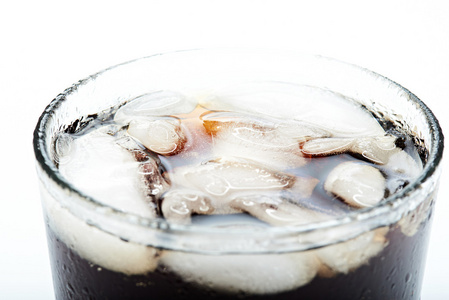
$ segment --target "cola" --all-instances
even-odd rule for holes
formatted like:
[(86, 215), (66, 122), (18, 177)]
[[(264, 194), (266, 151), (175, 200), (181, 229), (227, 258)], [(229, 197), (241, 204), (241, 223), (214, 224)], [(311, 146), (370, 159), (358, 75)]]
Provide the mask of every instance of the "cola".
[(142, 275), (127, 275), (120, 272), (111, 271), (82, 258), (58, 239), (51, 229), (47, 229), (50, 251), (53, 258), (52, 265), (56, 299), (302, 299), (405, 299), (419, 299), (420, 287), (423, 279), (419, 275), (424, 270), (424, 261), (415, 258), (426, 254), (426, 236), (430, 225), (427, 220), (416, 235), (412, 237), (406, 237), (397, 229), (390, 232), (386, 237), (390, 242), (380, 255), (372, 258), (368, 263), (349, 273), (331, 277), (317, 277), (308, 284), (299, 288), (274, 294), (251, 294), (244, 291), (232, 294), (187, 282), (181, 277), (160, 265), (155, 271)]
[[(282, 81), (252, 80), (223, 85), (200, 93), (170, 88), (155, 90), (131, 96), (127, 92), (107, 105), (80, 116), (78, 109), (62, 123), (55, 124), (47, 140), (57, 189), (42, 189), (56, 299), (350, 299), (419, 299), (428, 234), (433, 209), (435, 184), (417, 185), (433, 155), (426, 145), (427, 136), (418, 135), (401, 119), (396, 120), (376, 106), (370, 107), (351, 97), (327, 88)], [(83, 96), (83, 82), (72, 97), (83, 100), (91, 97), (90, 92)]]

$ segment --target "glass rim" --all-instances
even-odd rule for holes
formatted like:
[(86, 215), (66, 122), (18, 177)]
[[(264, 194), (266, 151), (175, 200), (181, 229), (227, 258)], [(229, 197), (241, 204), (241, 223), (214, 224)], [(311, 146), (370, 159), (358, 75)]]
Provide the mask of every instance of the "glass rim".
[[(47, 137), (45, 131), (49, 119), (64, 101), (81, 86), (87, 84), (104, 73), (116, 68), (143, 60), (151, 59), (161, 55), (168, 55), (176, 53), (196, 51), (213, 51), (217, 49), (190, 49), (156, 54), (139, 58), (109, 67), (85, 78), (72, 85), (54, 98), (40, 116), (33, 135), (33, 145), (36, 161), (46, 175), (59, 187), (74, 193), (86, 204), (92, 207), (107, 209), (107, 217), (130, 224), (173, 233), (223, 234), (228, 235), (236, 234), (240, 235), (259, 234), (253, 229), (238, 229), (205, 227), (191, 224), (186, 225), (172, 224), (161, 218), (148, 218), (121, 211), (99, 202), (77, 189), (60, 174), (46, 149), (44, 141)], [(407, 89), (386, 77), (377, 73), (359, 66), (344, 62), (335, 59), (317, 55), (308, 55), (316, 59), (323, 59), (355, 68), (378, 78), (382, 78), (407, 94), (409, 100), (418, 105), (420, 111), (424, 113), (426, 120), (430, 126), (431, 148), (425, 165), (420, 175), (403, 189), (386, 198), (377, 206), (362, 209), (328, 220), (299, 225), (272, 227), (265, 227), (262, 235), (279, 236), (304, 233), (346, 225), (355, 222), (367, 221), (390, 212), (394, 209), (407, 204), (404, 200), (419, 188), (434, 175), (440, 165), (442, 159), (444, 146), (444, 137), (438, 121), (430, 109), (416, 96)], [(100, 210), (95, 211), (99, 214), (106, 214)], [(284, 53), (289, 51), (275, 51), (279, 53)], [(243, 49), (252, 52), (255, 49)], [(306, 55), (295, 51), (297, 55)]]

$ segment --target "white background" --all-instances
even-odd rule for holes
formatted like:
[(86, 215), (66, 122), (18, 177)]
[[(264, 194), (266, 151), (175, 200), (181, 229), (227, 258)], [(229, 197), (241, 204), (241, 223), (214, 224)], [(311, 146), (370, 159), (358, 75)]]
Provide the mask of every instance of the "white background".
[[(293, 49), (332, 57), (362, 66), (384, 75), (406, 87), (427, 103), (439, 119), (444, 131), (449, 134), (447, 102), (449, 98), (449, 4), (445, 1), (308, 1), (303, 3), (299, 1), (201, 1), (109, 1), (105, 2), (91, 1), (5, 1), (0, 4), (0, 100), (1, 178), (0, 235), (0, 299), (53, 299), (51, 278), (32, 150), (32, 132), (39, 116), (51, 99), (74, 82), (106, 67), (132, 59), (156, 53), (182, 49), (231, 46)], [(448, 236), (449, 212), (448, 157), (445, 164), (431, 239), (422, 295), (422, 300), (449, 299), (449, 240)]]

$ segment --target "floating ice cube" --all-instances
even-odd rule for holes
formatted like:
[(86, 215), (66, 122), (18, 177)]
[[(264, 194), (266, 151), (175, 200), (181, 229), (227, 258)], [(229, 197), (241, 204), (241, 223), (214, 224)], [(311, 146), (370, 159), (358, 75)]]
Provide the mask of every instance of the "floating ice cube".
[(162, 215), (170, 222), (181, 223), (185, 224), (190, 223), (190, 219), (192, 214), (212, 214), (215, 210), (209, 199), (203, 195), (195, 191), (185, 190), (171, 190), (163, 195), (161, 207)]
[(242, 113), (230, 111), (210, 111), (203, 114), (200, 117), (207, 132), (210, 134), (214, 135), (222, 131), (237, 128), (249, 128), (258, 129), (264, 132), (270, 131), (275, 129), (280, 122), (280, 120), (272, 118), (265, 116)]
[(300, 206), (289, 202), (281, 198), (277, 198), (273, 196), (252, 195), (250, 196), (245, 196), (239, 197), (231, 201), (230, 205), (235, 208), (244, 211), (261, 220), (275, 226), (297, 225), (311, 223), (329, 219), (329, 217), (323, 214)]
[(339, 154), (347, 152), (359, 154), (371, 162), (382, 165), (387, 163), (392, 155), (402, 150), (396, 147), (395, 144), (396, 137), (389, 135), (382, 135), (384, 136), (368, 137), (357, 137), (343, 138), (339, 137), (325, 138), (319, 138), (308, 141), (303, 144), (301, 150), (305, 155), (318, 156), (325, 156)]
[(415, 159), (404, 151), (399, 151), (394, 153), (390, 156), (388, 161), (386, 167), (390, 169), (394, 172), (398, 174), (402, 174), (410, 179), (418, 176), (421, 172), (423, 168), (422, 164), (418, 163), (419, 159)]
[(396, 147), (395, 144), (396, 137), (389, 135), (381, 136), (357, 139), (353, 145), (351, 149), (352, 152), (357, 153), (361, 155), (365, 158), (374, 163), (382, 165), (387, 163), (393, 154), (401, 151), (401, 149)]
[(141, 171), (141, 164), (137, 162), (131, 152), (116, 143), (116, 138), (106, 133), (104, 128), (93, 130), (73, 140), (70, 146), (61, 158), (59, 164), (59, 170), (64, 177), (78, 189), (100, 202), (117, 209), (142, 216), (147, 217), (155, 217), (155, 208), (151, 204), (146, 196), (146, 189), (139, 174)]
[(305, 155), (318, 156), (325, 156), (344, 153), (349, 151), (352, 147), (354, 140), (353, 138), (321, 138), (309, 141), (303, 144), (301, 150)]
[(379, 254), (387, 244), (385, 236), (388, 231), (388, 228), (380, 228), (375, 230), (368, 232), (348, 241), (325, 247), (315, 250), (315, 253), (322, 263), (329, 267), (333, 271), (337, 273), (342, 273), (346, 274), (350, 271), (360, 266), (368, 263), (371, 258)]
[(75, 216), (72, 211), (61, 205), (61, 203), (50, 195), (46, 189), (41, 189), (42, 193), (45, 213), (47, 217), (48, 225), (69, 248), (75, 251), (83, 258), (92, 263), (112, 271), (121, 272), (128, 275), (135, 274), (146, 274), (155, 270), (158, 265), (158, 261), (162, 251), (155, 248), (124, 240), (119, 237), (104, 231), (85, 222), (86, 221)]
[(283, 119), (299, 120), (327, 130), (338, 136), (375, 136), (384, 134), (384, 130), (372, 116), (358, 104), (340, 94), (314, 87), (282, 82), (248, 82), (215, 91), (216, 96), (200, 100), (200, 104), (212, 110), (228, 110), (257, 113)]
[(316, 125), (301, 121), (290, 121), (288, 122), (284, 122), (278, 125), (277, 129), (280, 135), (291, 138), (295, 140), (301, 144), (309, 140), (320, 138), (329, 137), (333, 135), (330, 131)]
[(328, 135), (321, 130), (298, 122), (285, 122), (272, 118), (257, 116), (249, 116), (241, 113), (227, 112), (213, 112), (202, 116), (203, 124), (207, 132), (213, 136), (214, 152), (215, 156), (237, 156), (254, 160), (281, 169), (297, 167), (303, 166), (306, 162), (299, 148), (299, 143), (318, 136), (320, 137)]
[(351, 161), (347, 162), (341, 163), (330, 172), (324, 184), (325, 190), (339, 197), (348, 204), (357, 208), (370, 207), (374, 206), (384, 198), (385, 194), (385, 179), (381, 172), (376, 168), (369, 165)]
[(420, 228), (421, 224), (428, 220), (429, 216), (432, 212), (432, 207), (434, 203), (435, 195), (428, 195), (427, 199), (422, 203), (414, 210), (410, 212), (399, 221), (399, 224), (401, 228), (401, 232), (408, 236), (412, 236), (416, 234)]
[(148, 149), (156, 153), (163, 155), (174, 155), (182, 151), (186, 142), (186, 138), (181, 127), (180, 120), (172, 117), (167, 117), (165, 118), (160, 118), (138, 119), (130, 121), (128, 129), (128, 134), (134, 137)]
[(275, 171), (251, 161), (243, 159), (231, 157), (221, 157), (216, 159), (210, 160), (198, 166), (183, 168), (179, 168), (173, 175), (173, 181), (188, 187), (194, 187), (207, 194), (213, 197), (227, 197), (232, 194), (240, 192), (262, 192), (265, 190), (279, 190), (291, 187), (296, 182), (296, 177), (286, 173)]
[(183, 280), (197, 284), (208, 289), (226, 292), (233, 294), (245, 293), (256, 294), (272, 294), (281, 292), (291, 290), (309, 283), (315, 276), (320, 266), (320, 262), (314, 255), (309, 252), (282, 254), (258, 255), (206, 255), (190, 253), (174, 252), (167, 251), (161, 259), (161, 262), (170, 270), (178, 274)]
[(120, 124), (126, 125), (132, 120), (149, 118), (157, 116), (166, 116), (187, 113), (193, 110), (197, 104), (195, 100), (188, 98), (184, 95), (178, 92), (161, 90), (163, 91), (156, 91), (139, 96), (131, 100), (117, 111), (113, 120)]

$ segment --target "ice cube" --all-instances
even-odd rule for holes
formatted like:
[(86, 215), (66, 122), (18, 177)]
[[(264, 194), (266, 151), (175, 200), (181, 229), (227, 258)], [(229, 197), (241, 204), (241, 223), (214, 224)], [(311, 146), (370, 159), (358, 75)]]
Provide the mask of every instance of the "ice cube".
[(197, 104), (195, 100), (187, 97), (181, 93), (165, 90), (157, 91), (144, 94), (131, 100), (117, 111), (113, 120), (120, 124), (126, 125), (132, 120), (141, 119), (145, 119), (157, 116), (166, 116), (187, 113), (193, 110)]
[(381, 172), (375, 167), (362, 163), (349, 161), (340, 164), (330, 172), (324, 184), (324, 187), (326, 191), (340, 197), (343, 201), (352, 206), (357, 208), (370, 207), (374, 206), (380, 202), (385, 196), (385, 179)]
[[(287, 120), (275, 118), (265, 115), (260, 115), (223, 111), (213, 111), (201, 115), (201, 119), (207, 132), (212, 135), (216, 135), (223, 131), (232, 130), (236, 131), (241, 128), (253, 129), (259, 131), (263, 134), (269, 134), (278, 136), (278, 138), (284, 137), (286, 142), (288, 137), (292, 143), (297, 142), (302, 142), (314, 138), (319, 138), (331, 136), (330, 132), (318, 126), (310, 124), (306, 122), (294, 120)], [(278, 147), (287, 146), (289, 145), (271, 145), (271, 147)]]
[(267, 132), (276, 128), (276, 127), (280, 121), (276, 119), (265, 116), (250, 114), (236, 112), (230, 111), (209, 111), (202, 114), (200, 117), (207, 132), (210, 134), (214, 135), (222, 131), (241, 127), (248, 128), (252, 128)]
[(347, 152), (351, 149), (354, 142), (354, 138), (319, 138), (317, 139), (311, 140), (307, 142), (302, 145), (301, 150), (305, 155), (316, 156), (325, 156), (339, 154)]
[(214, 208), (209, 199), (205, 196), (195, 191), (187, 190), (171, 190), (164, 194), (161, 200), (161, 206), (162, 216), (170, 222), (185, 224), (190, 223), (192, 214), (210, 214), (214, 212)]
[(400, 174), (409, 179), (415, 178), (422, 172), (423, 168), (422, 164), (420, 162), (419, 158), (414, 159), (411, 155), (404, 151), (399, 151), (394, 153), (390, 156), (386, 166), (388, 168), (397, 174)]
[(135, 138), (148, 149), (156, 153), (167, 156), (176, 154), (183, 150), (186, 141), (186, 137), (181, 127), (181, 123), (179, 119), (172, 117), (167, 117), (163, 118), (159, 118), (139, 119), (130, 121), (128, 129), (128, 134)]
[(299, 206), (301, 205), (291, 203), (286, 200), (279, 197), (259, 195), (251, 195), (249, 196), (245, 196), (239, 197), (231, 201), (230, 205), (235, 208), (244, 211), (261, 220), (275, 226), (286, 226), (304, 224), (322, 221), (330, 218), (329, 217), (321, 213)]
[(302, 155), (299, 147), (299, 143), (310, 138), (317, 135), (322, 136), (321, 132), (317, 129), (300, 124), (296, 122), (287, 123), (277, 119), (254, 115), (231, 112), (215, 112), (202, 115), (203, 124), (207, 132), (213, 136), (214, 154), (217, 156), (237, 156), (254, 160), (281, 169), (297, 167), (304, 165), (307, 161)]
[(215, 91), (214, 96), (200, 100), (200, 104), (212, 110), (231, 110), (241, 112), (247, 112), (258, 113), (282, 119), (289, 119), (300, 120), (332, 132), (339, 136), (372, 136), (383, 135), (384, 131), (372, 115), (358, 104), (340, 94), (327, 90), (310, 86), (306, 86), (285, 82), (275, 82), (260, 81), (242, 83)]
[(203, 164), (194, 167), (178, 168), (173, 175), (173, 181), (188, 187), (194, 187), (211, 196), (221, 198), (240, 192), (262, 192), (266, 190), (279, 190), (291, 187), (296, 182), (296, 177), (287, 173), (275, 171), (257, 163), (252, 161), (233, 157), (221, 157), (204, 162)]
[(92, 130), (81, 136), (73, 139), (70, 147), (66, 147), (65, 155), (59, 160), (59, 170), (64, 177), (78, 189), (100, 202), (104, 204), (120, 210), (146, 217), (155, 217), (155, 208), (149, 201), (145, 194), (146, 190), (139, 175), (141, 164), (136, 161), (132, 153), (128, 150), (119, 145), (116, 141), (116, 137), (112, 136), (100, 128), (96, 130)]
[(368, 160), (374, 163), (382, 165), (387, 163), (392, 155), (396, 153), (401, 151), (401, 149), (396, 147), (395, 142), (397, 137), (390, 135), (383, 135), (385, 136), (380, 136), (363, 138), (357, 139), (352, 146), (351, 151), (357, 153), (361, 155)]
[[(315, 253), (322, 263), (330, 268), (333, 272), (346, 274), (350, 271), (357, 268), (362, 265), (367, 264), (371, 258), (379, 254), (387, 244), (385, 236), (389, 228), (383, 227), (363, 234), (353, 239), (333, 245), (328, 246), (315, 250)], [(325, 274), (327, 278), (330, 274)]]
[(250, 294), (273, 294), (291, 290), (309, 283), (315, 276), (321, 265), (316, 256), (308, 252), (281, 254), (239, 255), (205, 255), (192, 253), (172, 252), (167, 251), (161, 259), (161, 262), (170, 270), (176, 273), (185, 281), (194, 283), (208, 289), (221, 291), (233, 294), (247, 293)]
[(399, 221), (399, 224), (401, 228), (402, 233), (408, 236), (412, 236), (416, 234), (421, 226), (422, 223), (428, 220), (429, 216), (432, 212), (432, 207), (434, 203), (435, 195), (430, 194), (417, 208), (410, 212)]
[(144, 192), (155, 208), (157, 206), (158, 198), (166, 191), (170, 188), (170, 182), (164, 175), (164, 171), (160, 159), (155, 155), (150, 152), (146, 151), (144, 147), (139, 144), (127, 134), (117, 135), (116, 144), (122, 147), (131, 153), (138, 164), (139, 169), (138, 172), (139, 178), (142, 183), (141, 185), (144, 189)]
[(326, 129), (319, 126), (302, 121), (290, 121), (288, 122), (284, 122), (278, 125), (277, 129), (282, 136), (287, 136), (295, 140), (300, 144), (301, 144), (309, 140), (320, 138), (331, 137), (332, 133)]
[(392, 155), (402, 150), (396, 147), (395, 144), (396, 137), (389, 135), (382, 135), (384, 136), (366, 137), (353, 137), (347, 138), (343, 137), (321, 138), (313, 139), (304, 143), (301, 148), (301, 150), (305, 155), (318, 156), (325, 156), (339, 154), (348, 152), (358, 154), (370, 161), (377, 164), (386, 164)]

